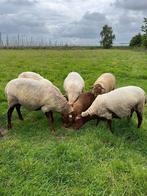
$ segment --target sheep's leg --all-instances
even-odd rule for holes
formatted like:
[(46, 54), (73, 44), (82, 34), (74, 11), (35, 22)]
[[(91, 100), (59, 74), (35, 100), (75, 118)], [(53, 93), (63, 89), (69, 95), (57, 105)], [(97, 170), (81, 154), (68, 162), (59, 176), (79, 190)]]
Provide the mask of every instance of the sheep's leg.
[(24, 120), (23, 119), (20, 109), (21, 105), (19, 104), (16, 105), (16, 111), (17, 109), (18, 116), (20, 120)]
[(53, 113), (54, 112), (50, 111), (50, 114), (52, 122), (54, 123)]
[(137, 128), (141, 128), (140, 127), (142, 123), (142, 114), (138, 111), (136, 111), (137, 116), (138, 120), (138, 123)]
[(0, 137), (3, 137), (3, 135), (0, 129)]
[(113, 132), (112, 129), (112, 120), (107, 120), (108, 127), (111, 132)]
[(129, 123), (131, 119), (134, 111), (134, 109), (132, 109), (131, 112), (130, 116), (128, 116), (127, 120), (128, 118), (128, 121)]
[(46, 112), (45, 114), (48, 120), (49, 126), (51, 126), (51, 131), (54, 132), (55, 132), (55, 130), (53, 124), (54, 121), (53, 116), (53, 112), (51, 110), (50, 112)]
[(98, 126), (100, 121), (100, 118), (97, 118), (96, 126)]
[(11, 130), (12, 126), (11, 120), (12, 114), (16, 105), (14, 105), (10, 107), (9, 108), (7, 112), (7, 116), (8, 124), (7, 126), (9, 130), (10, 128)]

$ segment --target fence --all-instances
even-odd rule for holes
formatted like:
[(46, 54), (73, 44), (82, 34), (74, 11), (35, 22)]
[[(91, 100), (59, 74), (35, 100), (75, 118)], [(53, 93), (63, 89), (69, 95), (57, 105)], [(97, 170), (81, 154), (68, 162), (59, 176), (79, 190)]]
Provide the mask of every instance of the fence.
[[(67, 43), (55, 40), (50, 40), (46, 37), (43, 38), (30, 36), (28, 35), (23, 35), (19, 34), (15, 35), (11, 35), (3, 34), (0, 32), (0, 48), (40, 48), (57, 47), (70, 47), (74, 46), (81, 47), (79, 46), (90, 47), (98, 47), (100, 46), (96, 43), (97, 44), (79, 44)], [(128, 46), (128, 43), (114, 43), (114, 46)]]

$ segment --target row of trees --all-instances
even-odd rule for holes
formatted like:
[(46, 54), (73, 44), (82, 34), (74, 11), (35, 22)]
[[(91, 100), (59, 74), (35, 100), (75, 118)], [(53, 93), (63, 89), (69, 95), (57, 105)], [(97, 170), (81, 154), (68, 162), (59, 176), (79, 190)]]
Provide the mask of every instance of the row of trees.
[[(130, 46), (133, 47), (142, 47), (142, 46), (146, 48), (147, 48), (147, 18), (144, 18), (143, 24), (141, 28), (142, 34), (140, 33), (136, 34), (138, 35), (133, 36), (130, 42)], [(101, 39), (100, 43), (102, 47), (107, 49), (112, 47), (113, 43), (113, 41), (115, 38), (115, 34), (113, 34), (113, 32), (112, 27), (110, 27), (107, 25), (105, 25), (100, 33)]]
[(144, 18), (144, 20), (143, 24), (141, 28), (142, 34), (140, 33), (136, 34), (138, 35), (133, 36), (130, 42), (130, 46), (133, 47), (139, 47), (143, 46), (143, 47), (147, 48), (147, 18)]

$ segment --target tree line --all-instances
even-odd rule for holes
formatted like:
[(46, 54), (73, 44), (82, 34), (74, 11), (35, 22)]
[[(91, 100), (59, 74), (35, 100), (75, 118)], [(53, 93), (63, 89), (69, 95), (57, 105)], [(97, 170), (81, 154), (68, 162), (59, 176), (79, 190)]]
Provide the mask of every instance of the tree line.
[[(131, 38), (129, 45), (131, 47), (142, 47), (147, 48), (147, 18), (144, 18), (143, 25), (141, 27), (142, 34), (140, 33), (139, 33)], [(113, 34), (113, 30), (112, 27), (107, 26), (109, 25), (104, 25), (101, 32), (100, 33), (101, 40), (100, 43), (102, 47), (107, 49), (112, 47), (113, 43), (113, 41), (115, 38), (115, 34)]]
[(143, 47), (147, 48), (147, 18), (144, 18), (143, 25), (141, 27), (142, 34), (140, 33), (136, 34), (138, 35), (133, 36), (130, 42), (130, 46), (133, 47)]
[[(0, 31), (0, 48), (4, 48), (13, 47), (17, 48), (22, 47), (62, 47), (72, 46), (70, 43), (69, 45), (66, 43), (59, 43), (56, 41), (53, 42), (49, 40), (44, 41), (43, 39), (39, 40), (33, 40), (32, 36), (29, 40), (27, 37), (21, 36), (18, 33), (17, 37), (12, 40), (10, 40), (8, 34), (6, 37), (4, 42), (2, 38), (2, 34)], [(141, 29), (142, 33), (139, 33), (131, 38), (129, 45), (131, 47), (142, 47), (147, 48), (147, 18), (144, 18), (143, 24), (141, 27)], [(100, 33), (100, 44), (102, 48), (108, 49), (112, 47), (113, 46), (113, 42), (115, 39), (115, 35), (113, 32), (113, 28), (107, 25), (104, 25)]]

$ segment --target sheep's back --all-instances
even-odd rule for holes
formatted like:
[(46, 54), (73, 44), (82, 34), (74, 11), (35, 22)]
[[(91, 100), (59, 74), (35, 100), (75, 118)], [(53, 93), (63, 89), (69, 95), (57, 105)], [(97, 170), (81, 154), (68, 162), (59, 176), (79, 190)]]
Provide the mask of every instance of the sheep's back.
[(71, 74), (70, 72), (66, 78), (65, 77), (64, 84), (64, 88), (66, 92), (67, 90), (67, 92), (72, 90), (75, 91), (79, 91), (79, 90), (81, 91), (84, 87), (85, 83), (84, 85), (84, 81), (83, 79), (79, 74), (75, 72), (71, 72)]
[(31, 78), (37, 80), (43, 79), (43, 78), (40, 74), (33, 72), (21, 72), (23, 73), (19, 74), (18, 78)]
[(17, 99), (20, 104), (31, 110), (34, 110), (44, 105), (45, 103), (49, 105), (55, 105), (54, 101), (56, 96), (59, 94), (56, 89), (53, 88), (53, 86), (43, 82), (32, 79), (18, 78), (19, 79), (12, 80), (7, 84), (6, 89), (6, 94), (9, 100), (9, 97), (14, 97)]
[(105, 91), (108, 92), (115, 88), (116, 84), (116, 80), (114, 75), (110, 73), (105, 73), (103, 74), (95, 81), (94, 85), (99, 84), (101, 84), (104, 89), (105, 87)]
[(127, 115), (130, 111), (131, 108), (135, 107), (139, 104), (144, 104), (145, 102), (145, 92), (141, 88), (133, 86), (127, 86), (129, 87), (125, 87), (119, 88), (106, 94), (100, 95), (96, 98), (95, 106), (98, 110), (97, 110), (99, 114), (99, 108), (101, 108), (103, 107), (111, 111), (117, 115), (117, 116), (122, 117), (127, 116)]

